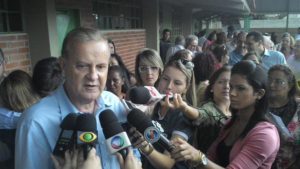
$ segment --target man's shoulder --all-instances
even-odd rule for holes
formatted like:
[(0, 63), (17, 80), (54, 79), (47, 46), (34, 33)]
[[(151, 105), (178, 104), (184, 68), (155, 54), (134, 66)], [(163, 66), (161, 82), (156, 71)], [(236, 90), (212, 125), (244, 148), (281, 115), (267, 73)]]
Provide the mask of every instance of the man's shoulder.
[(103, 97), (104, 102), (108, 104), (116, 102), (120, 102), (120, 100), (116, 95), (109, 91), (103, 91), (101, 95), (102, 99)]
[(281, 58), (286, 58), (284, 56), (281, 52), (273, 50), (269, 50), (266, 52), (266, 56), (267, 55), (274, 57)]
[(46, 117), (50, 116), (55, 115), (55, 112), (58, 112), (59, 108), (57, 98), (56, 100), (55, 96), (51, 95), (44, 98), (38, 102), (27, 109), (22, 115), (24, 119), (36, 119), (36, 121), (38, 121), (45, 118)]

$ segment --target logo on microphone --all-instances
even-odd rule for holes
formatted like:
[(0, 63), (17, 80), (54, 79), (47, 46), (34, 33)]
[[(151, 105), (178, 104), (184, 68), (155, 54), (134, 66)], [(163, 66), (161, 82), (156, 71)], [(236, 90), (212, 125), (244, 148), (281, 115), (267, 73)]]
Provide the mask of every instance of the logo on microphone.
[(160, 137), (160, 132), (157, 128), (153, 127), (148, 127), (144, 132), (144, 136), (147, 141), (151, 143), (154, 143), (158, 141)]
[(92, 132), (82, 132), (84, 133), (80, 134), (79, 138), (82, 142), (86, 143), (90, 143), (96, 140), (97, 139), (97, 135)]
[(115, 137), (111, 139), (111, 145), (113, 149), (119, 149), (124, 146), (125, 141), (124, 140), (121, 136), (115, 136)]

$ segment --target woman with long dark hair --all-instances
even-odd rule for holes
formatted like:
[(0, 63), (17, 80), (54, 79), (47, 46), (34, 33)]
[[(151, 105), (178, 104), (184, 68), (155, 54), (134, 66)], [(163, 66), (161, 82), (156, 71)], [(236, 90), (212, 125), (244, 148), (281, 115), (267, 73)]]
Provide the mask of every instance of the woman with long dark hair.
[(280, 142), (279, 135), (275, 126), (267, 120), (266, 115), (268, 112), (267, 75), (264, 69), (260, 66), (251, 61), (242, 61), (236, 64), (235, 64), (231, 71), (230, 88), (230, 97), (232, 113), (232, 117), (222, 130), (217, 138), (209, 149), (207, 154), (208, 158), (206, 156), (201, 150), (197, 150), (186, 142), (180, 139), (173, 141), (177, 148), (176, 150), (172, 152), (172, 157), (177, 161), (189, 161), (190, 165), (196, 168), (215, 169), (225, 168), (242, 169), (269, 169), (274, 161), (279, 148)]

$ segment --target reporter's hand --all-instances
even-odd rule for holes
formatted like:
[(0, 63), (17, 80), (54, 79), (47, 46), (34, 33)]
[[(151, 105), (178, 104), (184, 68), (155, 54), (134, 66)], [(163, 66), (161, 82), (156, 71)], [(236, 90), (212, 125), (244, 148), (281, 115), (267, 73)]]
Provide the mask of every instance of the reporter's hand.
[(54, 164), (55, 169), (76, 169), (77, 164), (77, 160), (78, 150), (74, 150), (73, 152), (70, 152), (70, 150), (68, 150), (65, 152), (65, 156), (63, 160), (61, 157), (53, 156), (55, 155), (51, 154), (51, 158)]
[(184, 161), (197, 162), (197, 161), (199, 158), (199, 150), (195, 149), (192, 145), (189, 144), (185, 141), (179, 138), (175, 138), (172, 142), (176, 147), (174, 151), (171, 152), (171, 158), (175, 159), (177, 161)]
[(182, 98), (180, 94), (175, 93), (173, 96), (173, 101), (170, 101), (169, 96), (166, 96), (163, 103), (162, 104), (163, 106), (167, 106), (168, 108), (177, 109), (178, 109), (184, 112), (187, 109), (188, 105)]
[(134, 127), (131, 127), (129, 130), (129, 137), (132, 144), (134, 148), (138, 148), (141, 149), (147, 146), (148, 144), (148, 143), (145, 139), (143, 135)]
[(75, 169), (102, 169), (100, 157), (99, 159), (99, 156), (97, 156), (95, 148), (92, 148), (89, 152), (86, 160), (82, 161), (83, 157), (83, 153), (81, 153), (77, 156), (82, 157), (82, 158), (81, 161), (78, 157), (78, 160), (80, 160), (80, 162), (77, 162), (77, 168)]
[(119, 153), (116, 154), (118, 160), (120, 165), (121, 169), (142, 169), (141, 164), (138, 160), (133, 154), (133, 150), (131, 148), (127, 148), (128, 153), (125, 160), (123, 158), (121, 154)]

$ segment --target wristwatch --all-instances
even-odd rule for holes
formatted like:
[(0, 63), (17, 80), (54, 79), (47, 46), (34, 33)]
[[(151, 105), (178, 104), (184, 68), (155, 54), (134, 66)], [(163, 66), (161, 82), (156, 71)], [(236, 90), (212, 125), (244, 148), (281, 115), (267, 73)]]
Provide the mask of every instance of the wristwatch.
[(208, 160), (204, 153), (201, 152), (201, 151), (197, 151), (199, 152), (198, 160), (195, 162), (190, 163), (190, 165), (192, 168), (196, 168), (200, 166), (207, 166), (208, 162)]
[(202, 166), (206, 166), (208, 164), (208, 160), (205, 154), (200, 152), (201, 153), (200, 156), (201, 161), (200, 162)]

